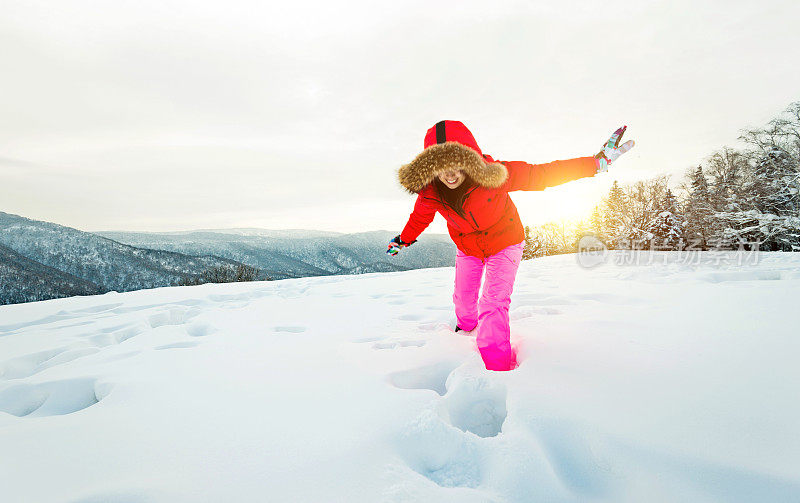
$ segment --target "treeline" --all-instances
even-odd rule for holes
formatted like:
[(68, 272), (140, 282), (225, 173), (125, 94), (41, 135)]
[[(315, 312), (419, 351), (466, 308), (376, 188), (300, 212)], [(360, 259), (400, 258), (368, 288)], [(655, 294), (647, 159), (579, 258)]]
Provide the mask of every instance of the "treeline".
[(525, 258), (574, 252), (578, 239), (587, 234), (594, 234), (611, 249), (696, 250), (718, 249), (727, 250), (800, 251), (800, 102), (795, 102), (764, 127), (745, 130), (740, 137), (744, 144), (743, 149), (725, 148), (713, 153), (701, 166), (688, 170), (675, 193), (670, 189), (668, 176), (660, 177), (625, 186), (614, 183), (609, 193), (593, 211), (589, 219), (578, 224), (552, 223), (526, 229)]
[(198, 276), (194, 277), (186, 277), (182, 280), (175, 286), (191, 286), (209, 283), (225, 283), (240, 282), (263, 281), (269, 281), (272, 279), (262, 275), (260, 269), (244, 264), (237, 265), (228, 265), (220, 266), (208, 269)]

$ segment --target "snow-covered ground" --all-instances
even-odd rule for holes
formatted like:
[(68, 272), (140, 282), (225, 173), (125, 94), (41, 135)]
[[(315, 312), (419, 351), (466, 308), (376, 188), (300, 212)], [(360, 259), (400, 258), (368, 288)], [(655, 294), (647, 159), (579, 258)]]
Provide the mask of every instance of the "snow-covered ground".
[(0, 307), (0, 500), (4, 502), (308, 502), (737, 501), (800, 501), (800, 303), (800, 254), (761, 254), (758, 265), (716, 264), (706, 255), (700, 264), (681, 264), (677, 253), (664, 253), (652, 264), (578, 267), (574, 254), (523, 262), (511, 306), (512, 338), (518, 345), (523, 364), (510, 373), (484, 371), (474, 348), (474, 338), (451, 332), (453, 268), (394, 273), (161, 289)]

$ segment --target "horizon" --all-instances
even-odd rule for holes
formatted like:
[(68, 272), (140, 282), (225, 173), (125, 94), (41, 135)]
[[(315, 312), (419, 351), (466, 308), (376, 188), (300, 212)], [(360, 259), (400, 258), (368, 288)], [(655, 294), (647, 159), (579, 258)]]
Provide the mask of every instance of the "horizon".
[[(247, 227), (216, 228), (179, 229), (167, 231), (145, 231), (121, 229), (113, 229), (91, 230), (83, 229), (62, 223), (50, 220), (41, 220), (18, 214), (0, 210), (0, 213), (37, 221), (53, 224), (73, 229), (92, 234), (115, 233), (163, 234), (174, 234), (204, 232), (243, 231), (280, 232), (315, 232), (331, 234), (345, 235), (376, 232), (394, 232), (387, 229), (371, 229), (354, 232), (347, 232), (333, 231), (321, 229), (303, 228), (269, 228)], [(426, 234), (432, 234), (441, 235), (446, 233), (426, 231)]]

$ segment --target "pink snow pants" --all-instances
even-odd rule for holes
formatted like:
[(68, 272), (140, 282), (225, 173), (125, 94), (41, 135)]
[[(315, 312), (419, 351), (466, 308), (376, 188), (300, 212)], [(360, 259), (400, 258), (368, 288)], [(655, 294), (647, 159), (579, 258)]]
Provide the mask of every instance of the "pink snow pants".
[[(455, 269), (455, 288), (453, 298), (458, 325), (461, 329), (469, 331), (477, 328), (477, 344), (487, 370), (507, 371), (516, 367), (516, 357), (510, 345), (509, 306), (516, 274), (522, 257), (523, 242), (508, 247), (482, 260), (457, 250)], [(478, 301), (479, 290), (485, 268), (485, 278), (482, 294)]]

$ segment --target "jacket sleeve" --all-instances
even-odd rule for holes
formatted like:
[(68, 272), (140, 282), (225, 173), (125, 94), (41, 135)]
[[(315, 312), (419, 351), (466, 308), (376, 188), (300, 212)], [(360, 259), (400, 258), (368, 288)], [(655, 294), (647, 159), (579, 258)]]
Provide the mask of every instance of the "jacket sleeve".
[(412, 212), (406, 225), (400, 235), (401, 240), (406, 243), (411, 243), (416, 240), (419, 235), (427, 228), (434, 218), (436, 213), (436, 209), (424, 201), (423, 195), (418, 195)]
[(524, 190), (529, 191), (543, 190), (548, 187), (556, 186), (580, 178), (594, 176), (597, 172), (597, 160), (593, 157), (583, 157), (573, 159), (556, 161), (544, 164), (531, 164), (520, 161), (500, 161), (508, 169), (508, 178), (504, 185), (506, 191)]

